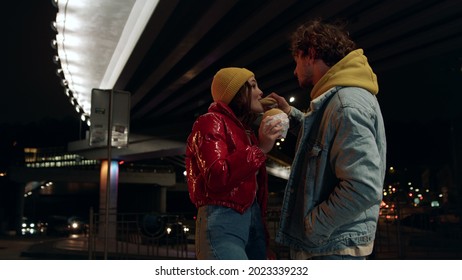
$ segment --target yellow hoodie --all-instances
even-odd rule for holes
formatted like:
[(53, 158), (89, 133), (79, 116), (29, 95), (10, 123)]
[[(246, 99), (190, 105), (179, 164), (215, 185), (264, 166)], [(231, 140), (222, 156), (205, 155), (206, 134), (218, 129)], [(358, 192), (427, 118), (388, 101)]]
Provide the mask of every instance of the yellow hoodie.
[(325, 74), (314, 86), (310, 95), (312, 100), (319, 96), (331, 88), (337, 86), (350, 86), (363, 88), (375, 95), (378, 93), (378, 84), (376, 75), (368, 64), (367, 57), (363, 55), (363, 49), (358, 49), (351, 52), (341, 60), (330, 68)]

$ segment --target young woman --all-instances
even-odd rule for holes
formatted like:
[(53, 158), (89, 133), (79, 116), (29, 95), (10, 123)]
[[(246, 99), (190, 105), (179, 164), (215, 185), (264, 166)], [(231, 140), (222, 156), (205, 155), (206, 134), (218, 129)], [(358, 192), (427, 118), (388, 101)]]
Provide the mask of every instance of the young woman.
[(191, 200), (198, 209), (196, 224), (196, 255), (198, 259), (267, 259), (268, 234), (265, 221), (265, 216), (268, 192), (267, 188), (266, 155), (272, 148), (276, 140), (281, 134), (280, 121), (264, 122), (260, 125), (257, 138), (251, 127), (257, 116), (265, 111), (259, 101), (262, 97), (262, 93), (252, 72), (244, 68), (229, 67), (219, 70), (214, 77), (211, 87), (213, 102), (206, 113), (197, 119), (187, 140), (186, 161), (188, 187)]

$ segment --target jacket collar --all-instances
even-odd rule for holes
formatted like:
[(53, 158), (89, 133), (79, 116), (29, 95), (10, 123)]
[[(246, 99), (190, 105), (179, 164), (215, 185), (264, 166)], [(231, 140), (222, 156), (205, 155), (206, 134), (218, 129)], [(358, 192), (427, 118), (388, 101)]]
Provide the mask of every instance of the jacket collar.
[(221, 101), (215, 101), (209, 106), (208, 111), (210, 113), (216, 113), (224, 115), (228, 117), (234, 122), (244, 128), (242, 129), (248, 130), (249, 128), (242, 123), (237, 117), (230, 107), (225, 103)]

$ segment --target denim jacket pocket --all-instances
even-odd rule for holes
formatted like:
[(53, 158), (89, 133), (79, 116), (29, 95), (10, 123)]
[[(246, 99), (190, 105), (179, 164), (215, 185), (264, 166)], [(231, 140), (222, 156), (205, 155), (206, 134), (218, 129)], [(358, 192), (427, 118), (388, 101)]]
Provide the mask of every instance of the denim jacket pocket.
[(306, 241), (305, 239), (305, 243), (311, 244), (310, 243), (316, 247), (320, 246), (324, 244), (328, 241), (329, 236), (325, 236), (321, 235), (314, 231), (314, 228), (311, 222), (310, 215), (306, 216), (304, 220), (305, 235)]
[(322, 199), (320, 196), (321, 191), (319, 188), (323, 185), (322, 178), (319, 173), (318, 166), (323, 166), (323, 145), (317, 141), (316, 141), (306, 153), (306, 184), (305, 211), (304, 226), (306, 242), (310, 243), (316, 246), (319, 246), (327, 242), (329, 236), (322, 235), (318, 228), (313, 227), (310, 214), (313, 208), (317, 206)]

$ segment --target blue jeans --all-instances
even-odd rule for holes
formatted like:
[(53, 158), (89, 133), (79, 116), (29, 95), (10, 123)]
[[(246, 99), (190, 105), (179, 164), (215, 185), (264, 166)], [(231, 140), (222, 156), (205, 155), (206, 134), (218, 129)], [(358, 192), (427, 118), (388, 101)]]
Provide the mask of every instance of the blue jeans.
[(195, 249), (197, 259), (235, 260), (258, 259), (266, 259), (266, 238), (260, 210), (258, 203), (254, 202), (251, 207), (241, 214), (230, 208), (212, 205), (203, 206), (199, 208), (196, 223)]

